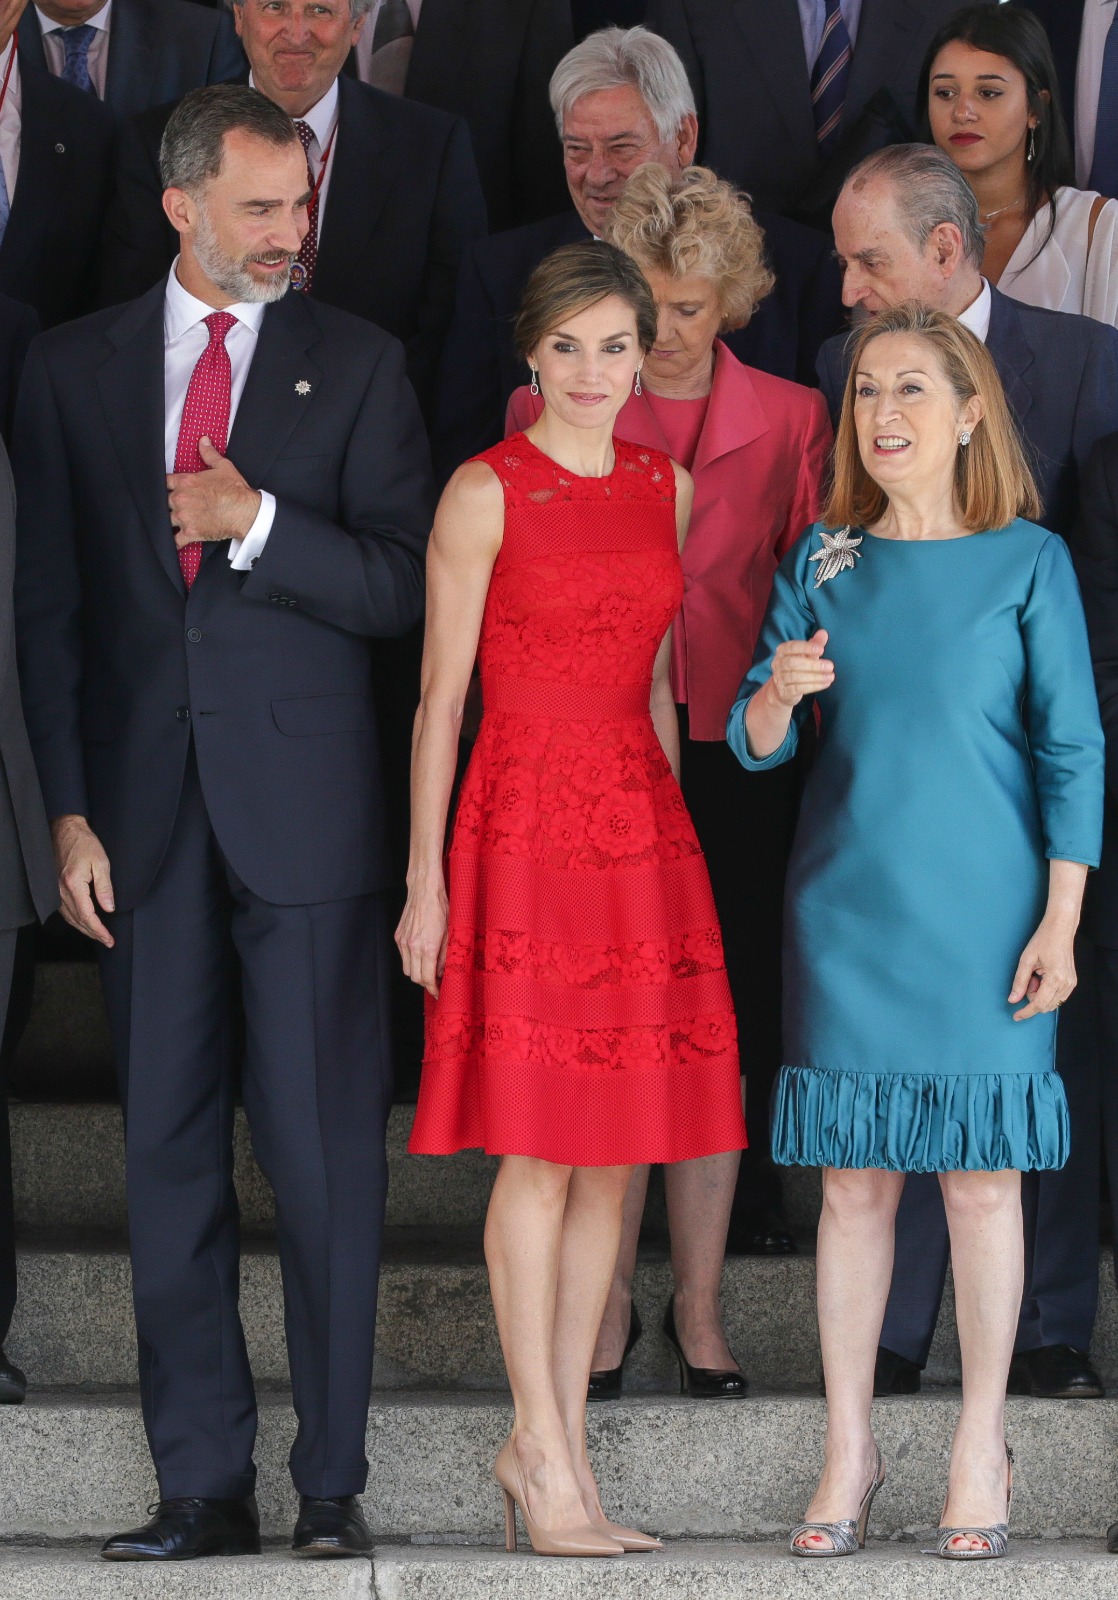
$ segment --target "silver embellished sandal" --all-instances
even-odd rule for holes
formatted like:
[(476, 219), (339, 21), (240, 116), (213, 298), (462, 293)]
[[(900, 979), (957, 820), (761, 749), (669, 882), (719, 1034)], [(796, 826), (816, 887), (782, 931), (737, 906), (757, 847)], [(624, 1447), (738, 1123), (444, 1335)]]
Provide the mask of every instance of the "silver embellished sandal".
[[(1009, 1519), (1011, 1510), (1013, 1491), (1013, 1453), (1007, 1444), (1006, 1448), (1007, 1468), (1007, 1498), (1005, 1522), (985, 1528), (963, 1527), (942, 1527), (937, 1530), (937, 1548), (933, 1553), (943, 1559), (956, 1560), (969, 1560), (992, 1559), (1006, 1556), (1008, 1552)], [(952, 1540), (967, 1537), (984, 1541), (985, 1548), (952, 1548)]]
[[(805, 1522), (792, 1529), (790, 1536), (790, 1550), (794, 1555), (811, 1558), (844, 1556), (854, 1554), (865, 1546), (868, 1521), (874, 1498), (886, 1479), (880, 1450), (878, 1448), (873, 1479), (863, 1499), (856, 1519), (845, 1519), (835, 1522)], [(831, 1540), (830, 1547), (812, 1547), (797, 1542), (802, 1536), (816, 1533)]]

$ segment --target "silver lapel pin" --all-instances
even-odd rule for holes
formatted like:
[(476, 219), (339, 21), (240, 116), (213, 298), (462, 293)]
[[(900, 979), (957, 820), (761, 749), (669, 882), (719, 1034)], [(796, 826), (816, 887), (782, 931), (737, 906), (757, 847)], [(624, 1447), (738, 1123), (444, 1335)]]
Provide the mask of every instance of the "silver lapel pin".
[(295, 387), (296, 392), (301, 396), (305, 396), (310, 394), (312, 386), (310, 382), (304, 379), (301, 379), (296, 382)]

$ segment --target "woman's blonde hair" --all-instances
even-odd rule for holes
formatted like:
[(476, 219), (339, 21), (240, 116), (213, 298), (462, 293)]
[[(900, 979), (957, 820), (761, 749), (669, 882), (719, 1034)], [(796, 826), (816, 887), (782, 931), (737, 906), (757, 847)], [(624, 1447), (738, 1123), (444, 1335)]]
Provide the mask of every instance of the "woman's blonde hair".
[(606, 230), (608, 239), (646, 270), (663, 271), (676, 278), (699, 272), (715, 284), (722, 313), (722, 330), (729, 331), (744, 326), (776, 282), (766, 260), (764, 234), (753, 216), (748, 197), (704, 167), (690, 166), (675, 176), (654, 162), (636, 168), (613, 206)]
[(983, 403), (983, 416), (974, 429), (969, 445), (957, 447), (955, 470), (955, 491), (963, 526), (974, 532), (1004, 527), (1020, 515), (1034, 521), (1041, 515), (1042, 502), (994, 362), (984, 344), (955, 318), (913, 301), (880, 312), (856, 335), (835, 442), (832, 485), (820, 517), (827, 526), (865, 526), (879, 520), (888, 505), (888, 494), (873, 480), (861, 458), (854, 419), (858, 373), (871, 342), (890, 333), (920, 338), (931, 347), (960, 407), (976, 395)]

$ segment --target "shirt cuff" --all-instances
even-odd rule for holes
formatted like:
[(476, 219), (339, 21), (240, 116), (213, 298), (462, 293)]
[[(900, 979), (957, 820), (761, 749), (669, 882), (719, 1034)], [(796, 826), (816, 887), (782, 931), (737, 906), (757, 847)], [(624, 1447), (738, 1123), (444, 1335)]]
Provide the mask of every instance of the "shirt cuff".
[(254, 520), (243, 539), (231, 539), (228, 558), (232, 569), (239, 571), (251, 570), (265, 546), (273, 524), (276, 511), (276, 498), (268, 491), (260, 491), (261, 504)]

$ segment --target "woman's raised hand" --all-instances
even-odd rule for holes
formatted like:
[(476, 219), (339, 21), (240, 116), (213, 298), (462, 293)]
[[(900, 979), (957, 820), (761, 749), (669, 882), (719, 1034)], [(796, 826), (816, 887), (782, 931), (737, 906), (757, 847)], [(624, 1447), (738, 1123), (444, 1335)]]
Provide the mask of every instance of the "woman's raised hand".
[(772, 692), (780, 704), (789, 708), (796, 706), (806, 695), (821, 692), (834, 684), (834, 664), (823, 655), (829, 637), (826, 630), (819, 629), (810, 640), (789, 640), (781, 644), (774, 653), (771, 678)]

